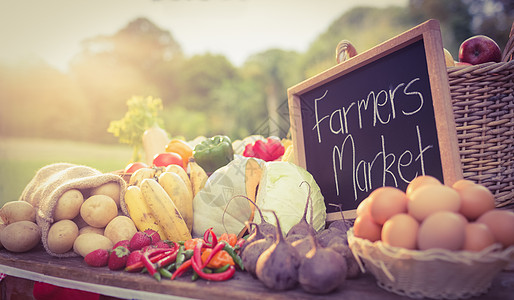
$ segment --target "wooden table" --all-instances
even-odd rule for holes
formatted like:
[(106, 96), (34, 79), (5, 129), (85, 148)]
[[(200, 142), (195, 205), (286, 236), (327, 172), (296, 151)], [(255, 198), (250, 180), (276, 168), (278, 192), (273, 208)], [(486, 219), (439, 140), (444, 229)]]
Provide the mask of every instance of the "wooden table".
[[(40, 281), (60, 286), (89, 291), (109, 296), (130, 299), (182, 299), (186, 298), (207, 299), (253, 299), (257, 300), (268, 299), (328, 299), (365, 300), (378, 299), (382, 300), (395, 299), (412, 299), (407, 297), (394, 294), (378, 287), (372, 275), (364, 274), (358, 279), (348, 280), (336, 291), (327, 295), (314, 295), (305, 293), (299, 287), (293, 290), (280, 292), (270, 290), (263, 286), (261, 282), (253, 278), (247, 273), (238, 271), (233, 279), (223, 282), (211, 282), (203, 280), (191, 281), (189, 276), (174, 281), (168, 280), (157, 281), (147, 274), (141, 274), (127, 273), (123, 271), (110, 271), (107, 267), (97, 268), (90, 267), (85, 264), (82, 258), (56, 258), (47, 254), (41, 246), (27, 253), (11, 253), (5, 250), (0, 250), (0, 272), (16, 277), (27, 279), (33, 281)], [(495, 278), (490, 289), (487, 293), (471, 299), (482, 299), (501, 300), (514, 299), (514, 272), (502, 272)]]

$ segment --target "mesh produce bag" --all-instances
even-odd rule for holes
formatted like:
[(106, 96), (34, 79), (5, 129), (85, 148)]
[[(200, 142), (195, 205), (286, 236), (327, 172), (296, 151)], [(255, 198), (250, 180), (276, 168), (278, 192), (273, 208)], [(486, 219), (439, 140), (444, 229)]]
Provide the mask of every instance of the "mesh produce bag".
[(107, 173), (103, 173), (91, 167), (66, 163), (54, 163), (46, 166), (38, 170), (33, 178), (25, 188), (21, 195), (19, 200), (28, 202), (33, 205), (36, 210), (36, 222), (41, 229), (43, 245), (48, 254), (58, 257), (71, 257), (78, 256), (73, 250), (60, 254), (50, 251), (48, 245), (48, 234), (50, 227), (54, 222), (54, 211), (59, 198), (67, 191), (74, 189), (81, 191), (85, 200), (89, 196), (89, 192), (93, 189), (109, 182), (117, 182), (120, 186), (120, 207), (121, 213), (128, 216), (127, 208), (123, 199), (126, 186), (126, 182), (118, 175)]

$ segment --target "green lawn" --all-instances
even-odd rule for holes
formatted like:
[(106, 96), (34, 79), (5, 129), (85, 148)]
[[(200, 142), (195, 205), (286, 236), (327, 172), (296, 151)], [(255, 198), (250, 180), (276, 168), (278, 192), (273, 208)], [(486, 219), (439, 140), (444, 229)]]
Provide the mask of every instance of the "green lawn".
[(0, 137), (0, 206), (8, 201), (17, 200), (24, 188), (33, 177), (37, 170), (46, 165), (59, 162), (65, 162), (84, 165), (92, 167), (103, 172), (108, 172), (121, 169), (130, 161), (132, 150), (128, 145), (108, 145), (87, 143), (71, 141), (32, 139), (10, 138)]

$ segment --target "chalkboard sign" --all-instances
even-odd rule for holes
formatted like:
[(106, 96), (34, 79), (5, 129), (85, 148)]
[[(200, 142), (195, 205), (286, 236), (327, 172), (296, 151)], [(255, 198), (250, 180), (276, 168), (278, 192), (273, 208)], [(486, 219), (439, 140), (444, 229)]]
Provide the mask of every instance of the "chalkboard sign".
[(341, 218), (338, 208), (329, 204), (341, 205), (346, 218), (354, 218), (357, 205), (368, 196), (371, 191), (381, 186), (394, 186), (404, 190), (412, 179), (420, 175), (432, 175), (448, 185), (462, 178), (457, 139), (439, 24), (436, 20), (430, 20), (418, 26), (301, 83), (288, 89), (288, 100), (296, 163), (309, 171), (320, 187), (327, 206), (328, 220)]

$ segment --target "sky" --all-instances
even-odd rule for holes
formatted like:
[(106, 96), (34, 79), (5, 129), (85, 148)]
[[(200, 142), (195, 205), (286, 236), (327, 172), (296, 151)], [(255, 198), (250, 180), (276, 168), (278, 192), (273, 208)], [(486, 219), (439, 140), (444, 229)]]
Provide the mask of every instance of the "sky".
[(124, 27), (131, 21), (139, 17), (145, 17), (162, 29), (168, 30), (181, 46), (185, 54), (189, 56), (208, 53), (225, 55), (234, 65), (241, 65), (250, 55), (274, 48), (304, 52), (318, 35), (326, 30), (332, 22), (353, 6), (366, 5), (383, 7), (390, 5), (406, 6), (408, 0), (1, 0), (0, 5), (0, 61), (16, 63), (33, 59), (42, 59), (52, 66), (66, 73), (70, 61), (81, 49), (80, 42), (88, 38), (103, 35), (112, 35)]

